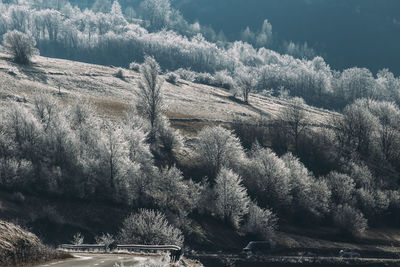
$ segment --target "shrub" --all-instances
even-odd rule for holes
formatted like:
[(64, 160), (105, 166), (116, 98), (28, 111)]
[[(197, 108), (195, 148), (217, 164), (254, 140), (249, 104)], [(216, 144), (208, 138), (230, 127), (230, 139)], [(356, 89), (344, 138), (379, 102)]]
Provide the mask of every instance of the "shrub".
[[(134, 265), (136, 267), (179, 267), (188, 266), (186, 263), (178, 262), (171, 265), (171, 256), (168, 254), (163, 254), (161, 258), (149, 258), (143, 261), (141, 261)], [(119, 263), (115, 263), (113, 267), (131, 267), (131, 265), (127, 266), (123, 262)]]
[(125, 75), (123, 69), (121, 68), (119, 68), (115, 74), (114, 76), (120, 79), (125, 79)]
[(162, 147), (166, 152), (171, 152), (174, 148), (178, 148), (183, 146), (183, 138), (180, 134), (178, 130), (173, 129), (170, 125), (168, 118), (161, 116), (157, 123), (157, 136), (156, 134), (157, 141)]
[(184, 238), (180, 230), (170, 225), (169, 224), (164, 214), (158, 211), (142, 209), (137, 213), (133, 213), (124, 220), (122, 228), (120, 232), (120, 242), (127, 243), (153, 245), (160, 245), (165, 244), (182, 246), (183, 244)]
[(196, 74), (196, 73), (190, 70), (179, 68), (181, 69), (176, 70), (175, 72), (181, 79), (192, 82), (192, 80), (193, 82)]
[(104, 232), (101, 236), (97, 236), (95, 237), (96, 243), (100, 245), (103, 245), (107, 248), (105, 249), (109, 249), (111, 245), (115, 242), (114, 236), (108, 233), (104, 234)]
[(215, 83), (216, 86), (230, 90), (234, 88), (234, 85), (235, 83), (233, 79), (225, 69), (224, 71), (220, 71), (218, 72), (214, 75)]
[(22, 64), (26, 64), (30, 63), (30, 60), (32, 56), (39, 54), (39, 50), (35, 48), (36, 42), (34, 38), (30, 35), (15, 30), (13, 31), (8, 31), (3, 37), (3, 47), (6, 52), (12, 55), (15, 62)]
[(140, 70), (141, 64), (135, 62), (131, 62), (129, 66), (129, 69), (134, 71), (139, 72)]
[(209, 73), (197, 73), (194, 79), (195, 84), (196, 83), (208, 85), (215, 85), (215, 80), (213, 76)]
[(353, 236), (357, 234), (365, 231), (368, 225), (368, 221), (364, 217), (364, 215), (358, 210), (346, 204), (342, 205), (338, 205), (333, 215), (333, 219), (336, 226), (340, 228), (344, 234), (349, 234)]
[(271, 240), (274, 234), (277, 227), (277, 223), (278, 219), (274, 213), (268, 209), (259, 208), (255, 203), (251, 203), (249, 207), (249, 211), (247, 221), (244, 227), (244, 231), (248, 233), (252, 233), (262, 237), (265, 240)]
[(75, 245), (79, 245), (83, 244), (84, 238), (84, 236), (80, 233), (79, 232), (77, 233), (73, 236), (73, 239), (71, 243)]
[(168, 73), (167, 76), (166, 81), (170, 83), (175, 85), (177, 82), (179, 78), (179, 77), (176, 73), (170, 72), (172, 73)]

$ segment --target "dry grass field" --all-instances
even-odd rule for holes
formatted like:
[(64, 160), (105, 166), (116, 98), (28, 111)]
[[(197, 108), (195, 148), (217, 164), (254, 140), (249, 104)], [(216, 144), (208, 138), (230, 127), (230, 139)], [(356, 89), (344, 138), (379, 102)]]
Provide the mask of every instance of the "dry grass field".
[[(61, 104), (69, 104), (79, 99), (90, 100), (96, 108), (100, 117), (106, 116), (116, 120), (120, 119), (135, 100), (135, 90), (137, 90), (140, 74), (130, 70), (124, 69), (124, 79), (115, 77), (118, 68), (89, 64), (66, 60), (42, 57), (38, 56), (33, 59), (33, 64), (29, 66), (19, 66), (15, 64), (4, 54), (0, 54), (0, 100), (29, 101), (36, 92), (41, 91), (49, 92), (57, 96)], [(250, 95), (249, 104), (245, 104), (232, 98), (229, 92), (222, 89), (189, 82), (180, 79), (175, 86), (165, 81), (163, 88), (167, 107), (166, 114), (171, 120), (173, 125), (185, 133), (192, 134), (205, 125), (214, 124), (228, 124), (235, 119), (248, 119), (264, 117), (268, 119), (275, 117), (281, 108), (287, 104), (286, 100), (254, 94)], [(310, 120), (317, 125), (326, 124), (331, 112), (317, 108), (307, 107), (307, 113)]]

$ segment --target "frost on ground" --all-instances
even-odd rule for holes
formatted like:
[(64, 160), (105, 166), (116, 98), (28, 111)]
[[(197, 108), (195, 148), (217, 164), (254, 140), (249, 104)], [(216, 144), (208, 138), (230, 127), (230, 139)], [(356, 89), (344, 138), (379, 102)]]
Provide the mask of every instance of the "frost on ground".
[[(68, 104), (78, 98), (92, 101), (96, 106), (100, 116), (110, 116), (117, 119), (121, 118), (135, 100), (140, 77), (137, 72), (130, 70), (124, 70), (124, 79), (117, 78), (115, 68), (60, 59), (48, 58), (36, 56), (32, 59), (33, 63), (29, 66), (19, 66), (11, 62), (6, 55), (0, 53), (0, 78), (3, 82), (0, 92), (0, 100), (17, 101), (28, 101), (38, 91), (49, 92), (59, 97), (62, 103)], [(251, 94), (249, 98), (250, 105), (233, 100), (230, 92), (223, 89), (181, 80), (175, 84), (164, 82), (163, 87), (167, 108), (166, 112), (169, 118), (177, 120), (182, 120), (191, 122), (195, 121), (216, 122), (230, 122), (235, 119), (243, 119), (258, 118), (262, 115), (268, 118), (274, 118), (282, 107), (287, 105), (287, 101), (277, 98), (264, 96), (255, 94)], [(306, 106), (306, 111), (313, 117), (314, 124), (325, 123), (331, 112)]]
[(182, 259), (175, 263), (171, 263), (171, 260), (169, 254), (163, 254), (162, 257), (158, 258), (154, 258), (134, 257), (133, 260), (137, 262), (133, 265), (126, 265), (122, 262), (114, 264), (114, 267), (181, 267), (185, 266), (194, 267), (201, 267), (202, 265), (197, 263), (191, 262), (187, 260)]

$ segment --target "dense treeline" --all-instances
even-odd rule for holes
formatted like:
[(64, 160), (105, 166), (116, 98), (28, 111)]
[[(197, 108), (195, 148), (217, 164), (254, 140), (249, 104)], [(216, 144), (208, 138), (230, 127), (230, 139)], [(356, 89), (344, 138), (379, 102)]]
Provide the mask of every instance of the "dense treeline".
[[(398, 221), (396, 213), (399, 207), (400, 157), (398, 152), (400, 148), (400, 111), (397, 105), (392, 102), (375, 101), (368, 99), (360, 99), (345, 108), (343, 114), (332, 114), (329, 127), (312, 125), (312, 119), (304, 110), (306, 104), (299, 98), (289, 99), (289, 104), (281, 110), (279, 118), (275, 120), (245, 121), (236, 121), (232, 126), (244, 145), (257, 153), (249, 162), (254, 166), (251, 171), (260, 165), (259, 161), (265, 157), (264, 166), (268, 172), (251, 179), (252, 173), (243, 174), (255, 185), (248, 184), (249, 190), (253, 188), (259, 190), (268, 185), (268, 181), (263, 181), (266, 177), (278, 179), (269, 181), (272, 189), (267, 195), (272, 199), (267, 199), (265, 195), (260, 194), (257, 198), (261, 205), (263, 196), (267, 204), (281, 205), (284, 211), (285, 199), (287, 207), (294, 208), (290, 213), (293, 217), (300, 211), (301, 216), (296, 218), (298, 223), (306, 211), (313, 215), (329, 214), (337, 225), (346, 229), (351, 221), (355, 224), (366, 225), (365, 217), (372, 226), (390, 221)], [(254, 142), (270, 146), (282, 157), (277, 157), (274, 153), (260, 152), (259, 145), (254, 147)], [(298, 179), (292, 182), (287, 177), (294, 177)], [(290, 151), (296, 155), (286, 154)], [(295, 200), (292, 204), (289, 199)], [(271, 175), (272, 170), (275, 174)]]
[[(279, 54), (263, 47), (260, 42), (267, 42), (270, 29), (267, 21), (255, 41), (259, 44), (258, 50), (246, 42), (213, 43), (204, 38), (198, 25), (190, 25), (174, 16), (167, 0), (144, 0), (141, 6), (143, 14), (149, 13), (146, 21), (128, 20), (117, 1), (111, 3), (109, 13), (99, 6), (93, 10), (75, 8), (67, 3), (46, 9), (36, 3), (22, 5), (0, 4), (0, 30), (5, 33), (4, 44), (10, 44), (11, 37), (22, 36), (31, 49), (35, 42), (27, 35), (32, 34), (38, 42), (40, 48), (53, 49), (56, 55), (61, 47), (71, 57), (112, 64), (123, 59), (145, 61), (141, 64), (129, 64), (142, 74), (137, 91), (137, 99), (120, 124), (99, 120), (87, 102), (77, 102), (66, 108), (58, 105), (55, 96), (38, 92), (30, 104), (11, 104), (1, 113), (0, 138), (0, 186), (31, 193), (83, 199), (99, 199), (125, 205), (134, 209), (145, 208), (125, 219), (120, 239), (126, 242), (151, 242), (147, 235), (158, 235), (158, 242), (167, 241), (182, 245), (183, 239), (180, 233), (191, 234), (195, 231), (190, 219), (204, 213), (216, 217), (233, 229), (268, 240), (272, 238), (279, 218), (284, 222), (335, 225), (348, 234), (355, 234), (383, 221), (396, 220), (400, 207), (399, 181), (400, 175), (400, 80), (387, 70), (381, 70), (375, 78), (367, 69), (352, 68), (339, 72), (332, 70), (319, 56), (310, 61)], [(232, 131), (220, 127), (207, 127), (201, 130), (190, 154), (196, 164), (186, 165), (176, 160), (174, 154), (185, 145), (184, 138), (172, 128), (164, 115), (163, 80), (159, 75), (161, 69), (158, 60), (164, 69), (177, 70), (167, 76), (170, 82), (176, 82), (176, 75), (189, 80), (223, 87), (241, 95), (248, 104), (250, 91), (276, 94), (287, 99), (287, 104), (280, 112), (278, 120), (268, 121), (234, 122)], [(314, 125), (305, 108), (305, 103), (301, 96), (309, 103), (332, 107), (343, 107), (343, 114), (333, 114), (328, 126)], [(191, 30), (181, 35), (170, 30), (177, 28)], [(188, 173), (192, 174), (201, 169), (192, 180)], [(115, 51), (120, 51), (121, 59), (116, 56)], [(154, 221), (149, 229), (143, 227)], [(5, 51), (12, 51), (12, 45)]]
[[(2, 187), (37, 194), (56, 195), (73, 198), (107, 200), (137, 208), (148, 208), (162, 211), (174, 226), (182, 229), (185, 234), (193, 232), (190, 221), (191, 214), (204, 213), (215, 216), (235, 229), (267, 239), (271, 238), (277, 223), (277, 216), (285, 222), (330, 225), (335, 225), (347, 233), (354, 234), (361, 232), (369, 225), (380, 224), (388, 220), (397, 220), (396, 215), (400, 207), (400, 196), (398, 188), (400, 134), (398, 121), (386, 121), (387, 117), (398, 120), (400, 112), (394, 104), (361, 100), (347, 107), (343, 117), (335, 117), (334, 128), (317, 131), (309, 129), (302, 131), (298, 141), (298, 157), (287, 151), (281, 156), (255, 142), (250, 150), (246, 151), (234, 133), (221, 127), (205, 128), (200, 132), (192, 154), (209, 176), (196, 182), (186, 176), (173, 164), (156, 167), (155, 156), (169, 151), (161, 140), (179, 134), (175, 132), (163, 136), (165, 124), (155, 123), (153, 131), (148, 119), (131, 112), (126, 115), (124, 126), (117, 126), (97, 119), (86, 103), (76, 103), (66, 110), (60, 109), (54, 96), (38, 93), (31, 105), (13, 104), (3, 113), (0, 140), (1, 149), (0, 174)], [(305, 144), (311, 152), (330, 154), (325, 156), (329, 162), (330, 170), (323, 175), (314, 175), (299, 159), (307, 159), (301, 149)], [(321, 144), (308, 144), (313, 135), (325, 135), (329, 144), (328, 149), (321, 151)], [(293, 150), (295, 140), (289, 134), (284, 141)], [(173, 141), (172, 149), (179, 149), (178, 143)], [(281, 120), (281, 127), (286, 127), (287, 121)]]
[[(225, 87), (237, 91), (243, 87), (242, 79), (236, 82), (237, 77), (249, 76), (252, 80), (252, 91), (279, 95), (286, 94), (302, 97), (309, 104), (331, 108), (342, 108), (356, 99), (364, 97), (379, 100), (400, 102), (400, 80), (386, 69), (378, 72), (375, 77), (369, 70), (361, 68), (350, 68), (341, 72), (332, 70), (322, 57), (316, 57), (312, 60), (295, 58), (289, 55), (282, 55), (266, 48), (272, 37), (272, 26), (266, 20), (259, 32), (245, 31), (242, 38), (247, 42), (240, 41), (232, 43), (226, 42), (222, 37), (215, 34), (212, 30), (197, 23), (191, 24), (185, 21), (178, 11), (172, 8), (168, 0), (144, 0), (139, 6), (137, 12), (123, 10), (117, 1), (100, 1), (90, 9), (81, 10), (65, 1), (36, 2), (26, 1), (24, 5), (0, 4), (0, 35), (10, 30), (29, 32), (34, 36), (43, 55), (66, 58), (110, 65), (128, 66), (131, 61), (142, 62), (146, 54), (154, 56), (164, 70), (189, 69), (198, 73), (189, 74), (194, 81)], [(289, 43), (286, 52), (301, 50), (301, 48)], [(101, 2), (105, 2), (106, 7), (101, 8)]]
[[(127, 113), (122, 124), (99, 120), (87, 102), (77, 102), (66, 108), (57, 104), (57, 98), (38, 91), (30, 104), (10, 104), (3, 110), (0, 131), (0, 182), (2, 187), (34, 194), (57, 195), (62, 197), (103, 200), (122, 204), (136, 209), (147, 208), (131, 215), (124, 223), (120, 240), (150, 242), (148, 235), (157, 235), (160, 244), (163, 240), (183, 244), (183, 234), (193, 234), (196, 230), (190, 219), (199, 214), (214, 216), (233, 229), (268, 240), (272, 239), (279, 217), (283, 222), (299, 224), (333, 225), (352, 235), (362, 232), (370, 225), (378, 225), (390, 220), (399, 221), (396, 215), (400, 208), (399, 178), (400, 168), (400, 110), (395, 103), (361, 99), (345, 107), (343, 115), (333, 114), (330, 128), (314, 128), (305, 111), (305, 102), (300, 98), (289, 99), (287, 105), (280, 112), (280, 118), (267, 124), (250, 122), (236, 122), (233, 126), (234, 132), (221, 127), (205, 127), (199, 133), (190, 155), (197, 164), (186, 165), (174, 159), (174, 154), (185, 145), (184, 138), (170, 127), (168, 120), (164, 115), (163, 81), (159, 76), (160, 67), (153, 57), (147, 57), (140, 67), (141, 80), (137, 89), (137, 101)], [(183, 173), (192, 173), (201, 168), (203, 176), (192, 179)], [(155, 222), (150, 230), (144, 226), (147, 222)], [(267, 139), (272, 149), (265, 147)], [(183, 172), (176, 166), (183, 166)], [(142, 237), (134, 235), (140, 232)]]

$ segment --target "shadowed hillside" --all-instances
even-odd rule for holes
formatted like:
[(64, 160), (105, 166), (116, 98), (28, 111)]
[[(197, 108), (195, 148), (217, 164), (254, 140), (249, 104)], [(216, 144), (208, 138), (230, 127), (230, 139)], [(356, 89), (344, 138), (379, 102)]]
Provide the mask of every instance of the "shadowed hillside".
[(14, 224), (3, 221), (0, 220), (0, 266), (20, 266), (23, 264), (32, 264), (46, 261), (58, 258), (59, 259), (68, 257), (68, 255), (53, 250), (43, 245), (36, 235), (22, 229)]

